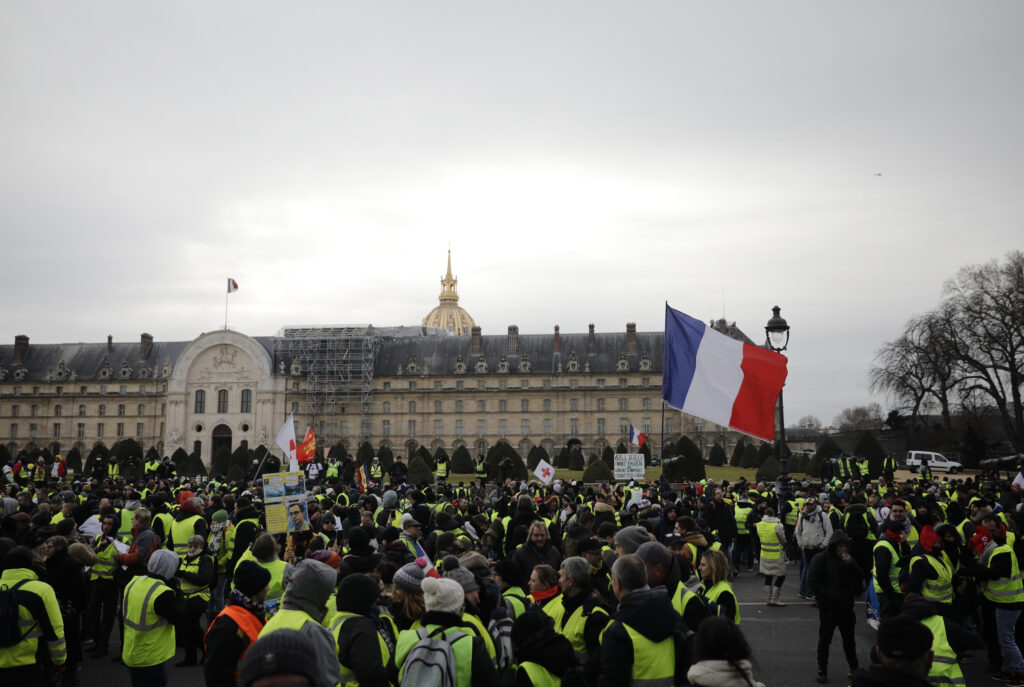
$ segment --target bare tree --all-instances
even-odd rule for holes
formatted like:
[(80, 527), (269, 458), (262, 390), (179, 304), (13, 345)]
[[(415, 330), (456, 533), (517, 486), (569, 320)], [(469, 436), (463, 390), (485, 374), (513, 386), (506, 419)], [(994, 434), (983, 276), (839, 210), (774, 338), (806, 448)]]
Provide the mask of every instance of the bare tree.
[(882, 428), (885, 421), (882, 415), (881, 406), (877, 403), (871, 403), (865, 406), (857, 406), (845, 409), (835, 418), (834, 423), (840, 430), (877, 430)]
[(797, 423), (797, 427), (807, 429), (820, 429), (822, 425), (820, 419), (813, 415), (808, 414), (800, 418)]

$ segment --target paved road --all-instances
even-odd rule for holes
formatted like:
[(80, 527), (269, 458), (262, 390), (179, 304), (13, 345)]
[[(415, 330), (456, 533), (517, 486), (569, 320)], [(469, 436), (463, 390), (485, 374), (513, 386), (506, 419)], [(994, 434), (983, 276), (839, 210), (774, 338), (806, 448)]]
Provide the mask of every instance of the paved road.
[[(784, 608), (765, 607), (761, 578), (751, 573), (742, 573), (734, 584), (741, 607), (741, 626), (754, 651), (755, 661), (755, 677), (770, 687), (810, 687), (816, 684), (817, 608), (796, 596), (796, 578), (798, 570), (795, 566), (783, 589), (783, 599), (788, 605)], [(127, 684), (127, 669), (107, 658), (86, 658), (82, 672), (82, 686)], [(858, 601), (857, 652), (861, 665), (868, 665), (869, 651), (874, 643), (875, 632), (864, 620), (863, 601)], [(830, 686), (849, 685), (846, 675), (847, 669), (838, 631), (836, 632), (830, 652)], [(170, 668), (170, 684), (175, 687), (201, 687), (204, 683), (201, 667), (197, 667)], [(967, 686), (998, 684), (984, 671), (985, 656), (983, 651), (975, 654), (974, 662), (963, 666)], [(181, 660), (182, 653), (180, 649), (175, 660)]]

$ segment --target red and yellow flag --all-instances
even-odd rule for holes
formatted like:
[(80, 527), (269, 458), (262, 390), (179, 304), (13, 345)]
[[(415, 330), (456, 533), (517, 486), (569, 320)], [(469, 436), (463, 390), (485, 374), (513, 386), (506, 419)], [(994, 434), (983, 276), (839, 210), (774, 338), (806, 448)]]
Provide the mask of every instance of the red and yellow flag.
[(302, 443), (297, 447), (296, 452), (297, 462), (301, 465), (311, 462), (315, 456), (315, 439), (313, 429), (308, 427), (305, 437)]

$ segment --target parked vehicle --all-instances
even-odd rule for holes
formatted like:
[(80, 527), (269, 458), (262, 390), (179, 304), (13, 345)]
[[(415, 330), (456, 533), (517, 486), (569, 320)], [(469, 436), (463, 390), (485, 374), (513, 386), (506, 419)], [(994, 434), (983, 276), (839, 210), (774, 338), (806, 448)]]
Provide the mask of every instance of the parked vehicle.
[(963, 469), (962, 464), (956, 461), (950, 460), (938, 453), (925, 451), (908, 451), (906, 459), (906, 467), (912, 472), (917, 472), (926, 460), (931, 472), (946, 472), (951, 474), (955, 474)]

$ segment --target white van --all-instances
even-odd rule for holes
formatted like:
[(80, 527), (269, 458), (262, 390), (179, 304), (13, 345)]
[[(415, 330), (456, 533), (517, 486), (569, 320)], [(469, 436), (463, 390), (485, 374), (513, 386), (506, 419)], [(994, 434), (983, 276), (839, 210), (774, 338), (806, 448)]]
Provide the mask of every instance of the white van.
[(925, 459), (932, 472), (946, 472), (951, 474), (955, 474), (963, 469), (962, 464), (956, 461), (949, 460), (939, 453), (924, 451), (908, 451), (906, 459), (906, 467), (912, 472), (917, 472)]

